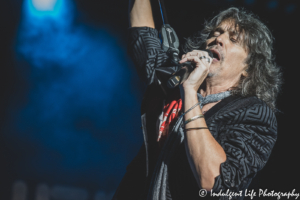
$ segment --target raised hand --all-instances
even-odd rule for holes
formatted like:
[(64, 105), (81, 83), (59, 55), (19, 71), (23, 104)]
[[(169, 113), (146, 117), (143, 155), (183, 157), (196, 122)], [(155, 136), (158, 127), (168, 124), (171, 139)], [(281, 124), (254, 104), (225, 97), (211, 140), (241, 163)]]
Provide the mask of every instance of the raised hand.
[(207, 52), (199, 50), (195, 50), (193, 51), (183, 55), (181, 60), (180, 63), (183, 63), (189, 61), (194, 63), (196, 68), (192, 71), (187, 80), (184, 81), (181, 86), (184, 90), (192, 90), (197, 91), (204, 80), (207, 76), (209, 71), (209, 68), (212, 62), (212, 58), (210, 58)]

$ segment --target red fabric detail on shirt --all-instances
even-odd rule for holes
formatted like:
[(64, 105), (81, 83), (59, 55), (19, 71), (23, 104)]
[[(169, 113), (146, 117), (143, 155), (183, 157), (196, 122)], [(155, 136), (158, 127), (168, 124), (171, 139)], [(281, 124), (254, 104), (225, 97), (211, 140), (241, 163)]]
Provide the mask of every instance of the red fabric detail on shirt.
[(163, 109), (163, 121), (160, 126), (159, 130), (159, 134), (157, 140), (159, 143), (159, 147), (161, 148), (164, 142), (167, 138), (168, 137), (170, 124), (176, 120), (177, 119), (182, 108), (182, 100), (180, 99), (176, 99), (178, 100), (173, 100), (169, 101), (169, 104), (167, 101)]

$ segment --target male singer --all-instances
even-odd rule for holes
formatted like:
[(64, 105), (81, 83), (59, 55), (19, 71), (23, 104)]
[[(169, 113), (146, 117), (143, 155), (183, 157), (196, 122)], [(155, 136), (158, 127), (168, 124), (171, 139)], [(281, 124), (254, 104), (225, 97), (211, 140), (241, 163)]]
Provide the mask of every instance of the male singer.
[[(208, 199), (214, 193), (230, 191), (233, 195), (231, 199), (243, 199), (245, 190), (255, 176), (265, 165), (270, 155), (277, 138), (277, 124), (275, 114), (275, 102), (281, 83), (280, 71), (273, 58), (272, 51), (273, 38), (267, 27), (252, 14), (236, 8), (230, 8), (221, 12), (211, 20), (206, 23), (204, 28), (199, 34), (187, 39), (184, 48), (185, 52), (180, 63), (190, 61), (196, 66), (187, 79), (177, 89), (169, 90), (166, 94), (164, 83), (157, 74), (156, 68), (171, 66), (167, 53), (163, 51), (154, 24), (151, 7), (149, 0), (136, 0), (131, 2), (130, 13), (129, 44), (129, 52), (133, 59), (138, 72), (141, 77), (148, 85), (142, 104), (142, 125), (144, 142), (138, 154), (127, 167), (127, 171), (120, 184), (113, 198), (115, 200), (181, 200)], [(213, 57), (209, 57), (208, 53), (200, 49), (208, 49), (213, 53)], [(229, 195), (217, 198), (224, 199), (230, 199)], [(202, 197), (205, 191), (209, 192), (206, 197)]]

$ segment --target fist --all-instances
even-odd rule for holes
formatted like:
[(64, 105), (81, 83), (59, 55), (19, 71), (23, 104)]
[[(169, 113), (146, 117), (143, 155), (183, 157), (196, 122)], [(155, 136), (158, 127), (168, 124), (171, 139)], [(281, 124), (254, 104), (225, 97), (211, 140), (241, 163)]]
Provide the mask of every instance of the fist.
[(207, 76), (209, 71), (209, 68), (212, 62), (212, 57), (211, 59), (206, 51), (197, 50), (193, 51), (183, 55), (182, 60), (178, 63), (183, 63), (189, 61), (195, 64), (195, 68), (191, 73), (187, 79), (181, 85), (185, 91), (187, 89), (189, 90), (193, 90), (197, 91), (204, 80)]

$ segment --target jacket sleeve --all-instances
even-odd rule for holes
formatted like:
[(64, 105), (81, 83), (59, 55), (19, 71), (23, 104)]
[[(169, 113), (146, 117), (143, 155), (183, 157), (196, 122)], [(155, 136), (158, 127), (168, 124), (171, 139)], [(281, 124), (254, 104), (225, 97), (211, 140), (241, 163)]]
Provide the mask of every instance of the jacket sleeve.
[(158, 30), (148, 27), (132, 27), (127, 30), (129, 31), (128, 36), (128, 50), (129, 54), (133, 60), (138, 73), (142, 80), (148, 85), (155, 83), (159, 83), (155, 73), (155, 69), (162, 66), (166, 65), (168, 61), (168, 57), (165, 51), (162, 50), (160, 40), (158, 37)]
[(227, 156), (227, 160), (221, 164), (220, 171), (220, 175), (215, 178), (215, 183), (212, 189), (215, 192), (224, 191), (228, 190), (238, 192), (247, 188), (249, 185), (252, 179), (257, 173), (260, 170), (264, 167), (270, 155), (277, 138), (277, 123), (275, 115), (269, 107), (265, 104), (255, 104), (247, 108), (234, 111), (223, 115), (223, 120), (227, 117), (227, 123), (222, 125), (219, 130), (220, 144), (223, 148)]

